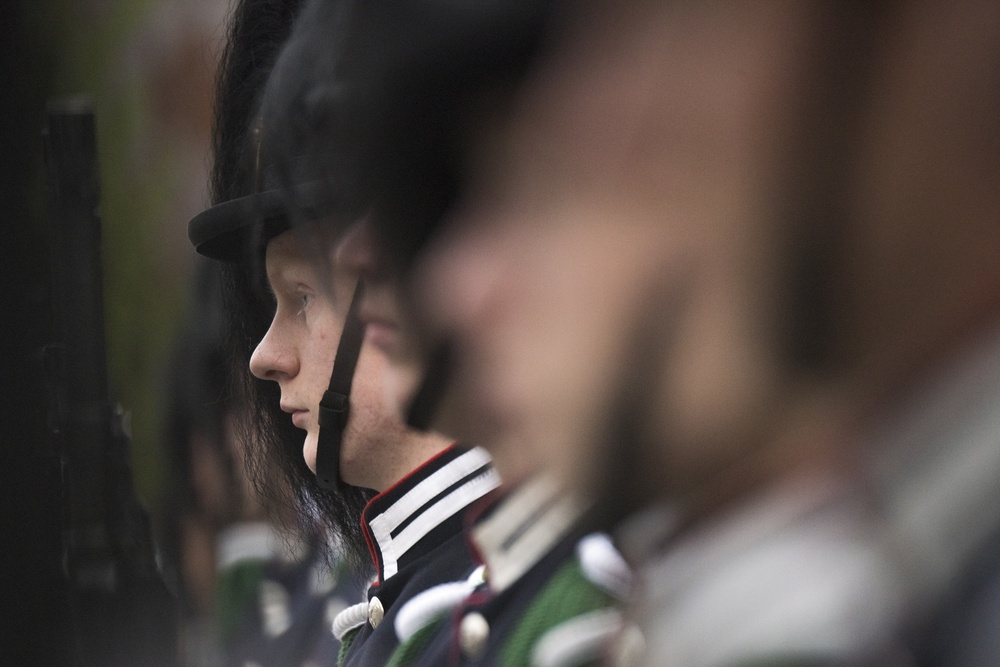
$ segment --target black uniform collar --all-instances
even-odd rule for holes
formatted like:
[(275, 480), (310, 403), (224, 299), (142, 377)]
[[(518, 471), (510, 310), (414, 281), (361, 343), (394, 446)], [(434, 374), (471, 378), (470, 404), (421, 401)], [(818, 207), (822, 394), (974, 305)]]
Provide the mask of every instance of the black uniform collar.
[(499, 485), (499, 477), (493, 469), (489, 455), (479, 447), (468, 450), (453, 445), (423, 464), (392, 487), (372, 499), (365, 508), (362, 517), (362, 527), (381, 583), (410, 563), (427, 553), (440, 543), (442, 532), (460, 533), (463, 523), (462, 510)]
[(480, 519), (472, 529), (471, 538), (472, 544), (486, 567), (487, 584), (494, 593), (502, 592), (527, 572), (555, 547), (577, 524), (584, 512), (584, 506), (577, 498), (560, 492), (557, 485), (547, 476), (538, 476), (523, 483), (497, 503), (489, 514)]

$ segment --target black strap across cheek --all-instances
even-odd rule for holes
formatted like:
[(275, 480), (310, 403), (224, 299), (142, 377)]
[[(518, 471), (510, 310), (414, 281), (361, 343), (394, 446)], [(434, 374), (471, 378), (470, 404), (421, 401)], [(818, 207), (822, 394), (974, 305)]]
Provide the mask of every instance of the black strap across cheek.
[(340, 458), (343, 435), (349, 418), (351, 385), (364, 336), (365, 328), (359, 317), (359, 311), (363, 293), (363, 283), (359, 280), (346, 317), (333, 366), (329, 387), (319, 405), (319, 429), (316, 460), (317, 479), (321, 488), (332, 491), (340, 491), (343, 485), (340, 475)]

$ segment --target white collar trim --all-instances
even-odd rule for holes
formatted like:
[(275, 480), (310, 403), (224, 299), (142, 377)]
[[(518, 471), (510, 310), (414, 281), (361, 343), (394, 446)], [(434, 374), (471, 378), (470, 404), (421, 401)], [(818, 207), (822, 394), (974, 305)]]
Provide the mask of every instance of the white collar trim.
[[(375, 518), (369, 521), (369, 528), (382, 556), (383, 568), (382, 575), (383, 581), (398, 572), (399, 561), (409, 550), (436, 527), (499, 485), (501, 479), (491, 467), (470, 479), (447, 495), (428, 505), (439, 493), (490, 463), (490, 456), (480, 448), (474, 448), (431, 474)], [(412, 517), (416, 518), (394, 537), (392, 532)]]

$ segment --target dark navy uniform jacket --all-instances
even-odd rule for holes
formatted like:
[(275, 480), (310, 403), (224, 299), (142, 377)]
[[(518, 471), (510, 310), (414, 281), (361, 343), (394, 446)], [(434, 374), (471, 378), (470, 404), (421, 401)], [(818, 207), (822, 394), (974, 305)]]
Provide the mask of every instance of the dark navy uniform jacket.
[(434, 586), (466, 575), (473, 565), (473, 557), (462, 534), (465, 512), (469, 506), (500, 484), (487, 453), (479, 448), (468, 450), (453, 446), (433, 458), (389, 489), (372, 499), (363, 512), (363, 526), (377, 574), (367, 593), (367, 600), (344, 611), (334, 621), (334, 634), (340, 637), (344, 645), (340, 665), (385, 665), (399, 644), (392, 624), (400, 607), (414, 596)]
[[(620, 627), (621, 617), (615, 606), (629, 585), (629, 570), (605, 536), (586, 535), (581, 524), (582, 507), (569, 497), (557, 493), (554, 485), (541, 478), (529, 481), (503, 497), (493, 498), (467, 533), (481, 566), (466, 581), (465, 595), (459, 595), (451, 607), (443, 609), (433, 598), (447, 597), (446, 586), (437, 594), (432, 590), (407, 604), (397, 626), (404, 642), (391, 665), (409, 666), (478, 665), (529, 665), (539, 657), (554, 664), (587, 664), (599, 661), (614, 632)], [(456, 593), (461, 590), (461, 582), (454, 583)]]

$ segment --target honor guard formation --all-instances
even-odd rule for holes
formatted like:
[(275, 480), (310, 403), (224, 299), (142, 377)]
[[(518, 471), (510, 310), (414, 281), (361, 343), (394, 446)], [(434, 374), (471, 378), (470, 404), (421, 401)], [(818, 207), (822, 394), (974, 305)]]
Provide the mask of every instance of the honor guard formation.
[[(212, 142), (211, 204), (186, 227), (199, 263), (193, 312), (177, 351), (171, 405), (176, 522), (168, 544), (181, 572), (186, 665), (674, 667), (826, 666), (961, 667), (1000, 665), (1000, 4), (991, 0), (674, 2), (662, 0), (232, 0), (217, 81)], [(215, 550), (214, 590), (206, 594), (190, 557), (199, 543)], [(241, 500), (222, 503), (210, 489), (225, 487)], [(214, 635), (198, 639), (207, 615)]]

